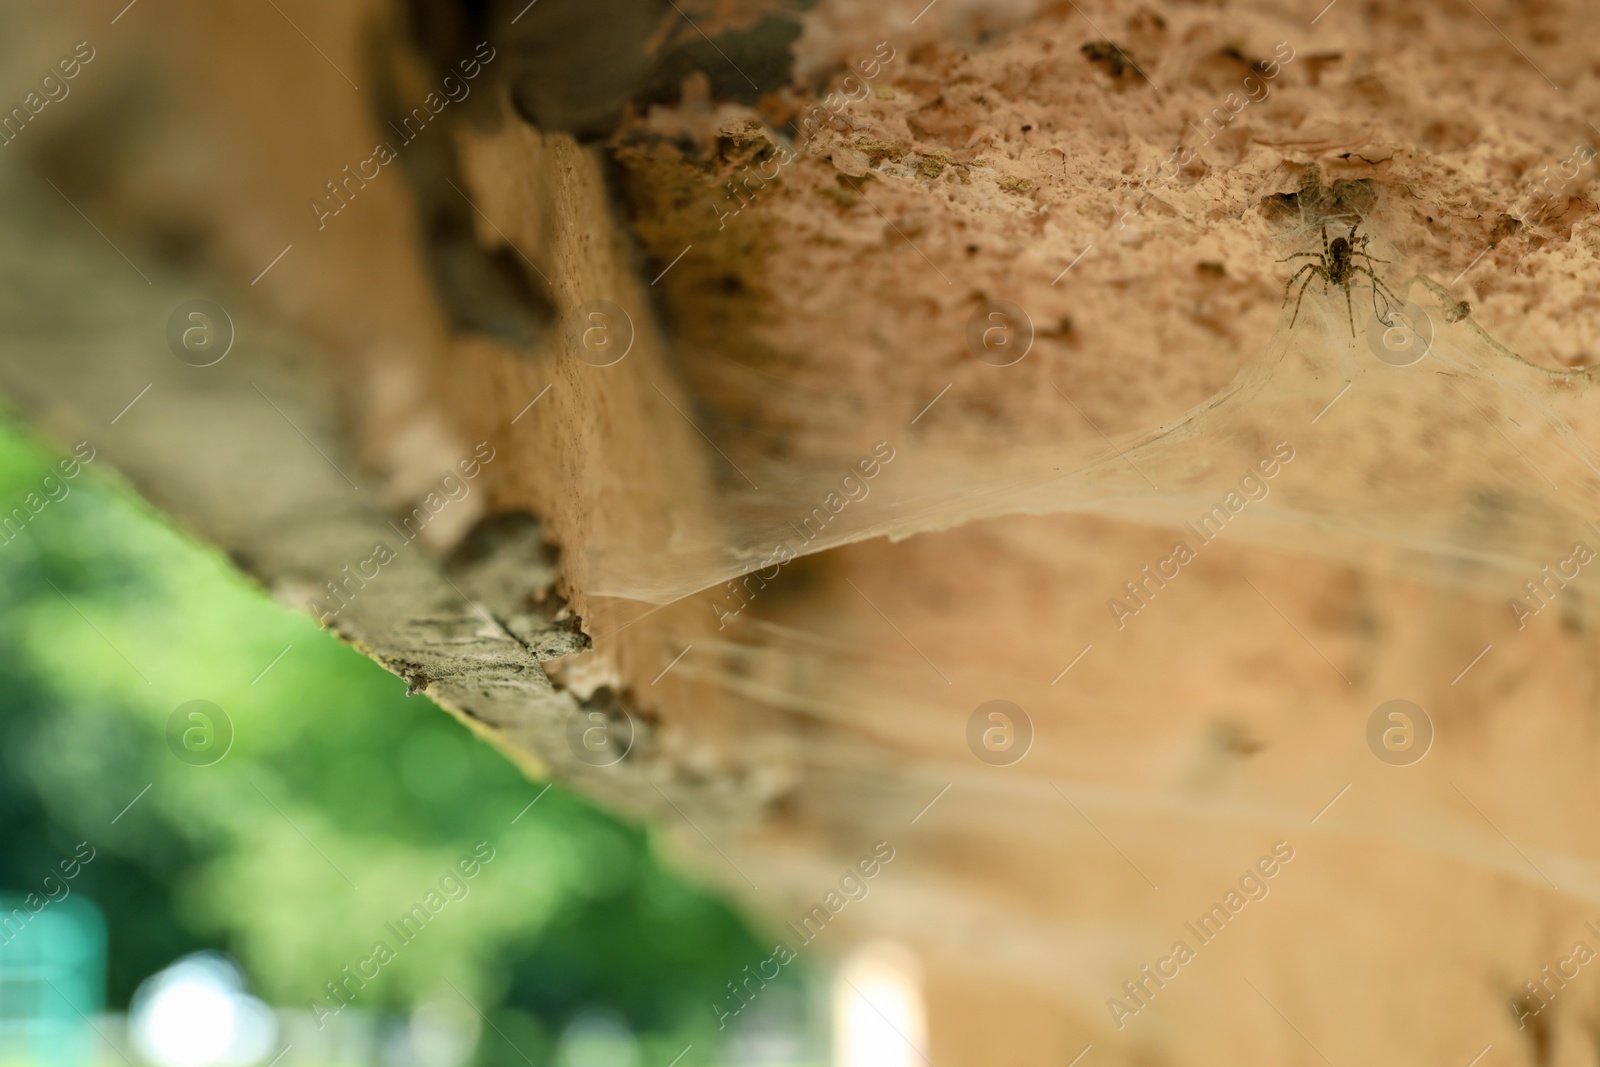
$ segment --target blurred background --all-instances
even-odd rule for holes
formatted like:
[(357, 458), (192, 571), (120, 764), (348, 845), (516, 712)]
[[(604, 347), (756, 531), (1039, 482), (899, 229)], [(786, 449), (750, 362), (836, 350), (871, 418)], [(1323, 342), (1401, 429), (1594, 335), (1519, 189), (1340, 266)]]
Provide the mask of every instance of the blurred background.
[[(825, 1000), (797, 962), (733, 1019), (715, 1013), (744, 969), (771, 954), (721, 900), (668, 871), (649, 836), (556, 787), (530, 781), (487, 744), (372, 662), (247, 585), (222, 557), (173, 528), (100, 465), (90, 465), (20, 531), (0, 536), (0, 1066), (134, 1064), (164, 1067), (525, 1064), (605, 1067), (823, 1063)], [(13, 422), (0, 422), (0, 501), (24, 503), (61, 459)]]

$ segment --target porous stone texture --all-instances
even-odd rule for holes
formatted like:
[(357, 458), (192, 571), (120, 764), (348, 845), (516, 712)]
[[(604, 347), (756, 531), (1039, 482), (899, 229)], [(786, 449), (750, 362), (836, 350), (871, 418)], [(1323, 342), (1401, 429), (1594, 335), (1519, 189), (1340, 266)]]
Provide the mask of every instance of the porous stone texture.
[[(912, 26), (902, 10), (826, 1), (812, 13), (797, 49), (825, 90), (772, 95), (759, 110), (702, 99), (646, 110), (616, 136), (638, 236), (661, 265), (691, 242), (695, 249), (662, 280), (691, 378), (731, 425), (791, 428), (895, 405), (907, 420), (946, 382), (971, 421), (1004, 417), (1012, 434), (1092, 434), (1044, 383), (1052, 378), (1108, 433), (1160, 423), (1215, 393), (1274, 330), (1284, 297), (1285, 256), (1320, 247), (1323, 220), (1336, 238), (1358, 222), (1391, 285), (1422, 272), (1450, 288), (1488, 331), (1532, 363), (1559, 369), (1587, 366), (1597, 311), (1585, 285), (1596, 265), (1591, 193), (1600, 98), (1590, 40), (1576, 6), (1336, 4), (1317, 20), (1289, 5), (1050, 4), (1003, 32), (983, 33), (996, 16), (935, 7)], [(968, 316), (993, 299), (1026, 310), (1037, 332), (1033, 356), (1002, 389), (963, 341)], [(730, 385), (732, 364), (787, 385), (759, 392)], [(1360, 182), (1360, 197), (1297, 196), (1309, 177), (1316, 188)], [(859, 99), (821, 110), (822, 128), (804, 133), (826, 91)], [(1357, 329), (1366, 324), (1372, 297), (1357, 283)], [(778, 129), (797, 117), (804, 132), (792, 141)], [(773, 434), (789, 447), (819, 434)]]

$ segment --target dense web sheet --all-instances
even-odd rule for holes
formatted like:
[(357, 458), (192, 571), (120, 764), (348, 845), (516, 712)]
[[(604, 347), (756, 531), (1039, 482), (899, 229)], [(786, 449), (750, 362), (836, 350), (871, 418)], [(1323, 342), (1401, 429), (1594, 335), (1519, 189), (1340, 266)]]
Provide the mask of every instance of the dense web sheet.
[(1310, 289), (1292, 330), (1287, 307), (1276, 332), (1221, 393), (1165, 424), (1110, 436), (1087, 430), (1055, 444), (998, 423), (980, 432), (935, 433), (861, 418), (847, 435), (830, 425), (804, 444), (805, 460), (749, 458), (726, 434), (709, 459), (722, 473), (714, 534), (668, 536), (664, 549), (643, 559), (607, 554), (597, 547), (597, 593), (661, 604), (751, 573), (771, 579), (788, 559), (871, 537), (901, 538), (1007, 515), (1088, 511), (1173, 527), (1195, 549), (1222, 529), (1251, 543), (1415, 574), (1494, 597), (1520, 595), (1526, 582), (1572, 558), (1578, 541), (1600, 549), (1600, 535), (1590, 524), (1600, 483), (1600, 457), (1582, 435), (1590, 381), (1587, 372), (1555, 372), (1528, 363), (1490, 338), (1432, 279), (1418, 278), (1405, 286), (1406, 307), (1386, 326), (1369, 294), (1357, 288), (1354, 339), (1343, 294)]

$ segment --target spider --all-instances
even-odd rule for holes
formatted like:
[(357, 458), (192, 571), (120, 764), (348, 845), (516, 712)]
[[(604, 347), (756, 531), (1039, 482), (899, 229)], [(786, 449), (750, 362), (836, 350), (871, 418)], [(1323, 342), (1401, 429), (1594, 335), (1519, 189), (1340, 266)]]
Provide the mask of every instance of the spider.
[[(1372, 269), (1371, 262), (1388, 262), (1371, 256), (1365, 251), (1370, 236), (1358, 234), (1359, 223), (1351, 225), (1349, 235), (1329, 241), (1324, 223), (1322, 229), (1322, 252), (1298, 252), (1279, 261), (1285, 263), (1301, 257), (1315, 258), (1319, 262), (1302, 265), (1286, 282), (1284, 302), (1286, 306), (1294, 282), (1305, 275), (1290, 324), (1292, 328), (1298, 316), (1298, 311), (1306, 289), (1313, 277), (1320, 277), (1324, 282), (1324, 293), (1331, 284), (1345, 290), (1352, 339), (1355, 335), (1350, 287), (1359, 273), (1366, 273), (1371, 280), (1374, 296), (1374, 309), (1380, 321), (1389, 326), (1393, 308), (1401, 302)], [(1384, 311), (1378, 309), (1378, 300), (1381, 295), (1385, 305)], [(1366, 266), (1356, 262), (1356, 256), (1367, 260)]]

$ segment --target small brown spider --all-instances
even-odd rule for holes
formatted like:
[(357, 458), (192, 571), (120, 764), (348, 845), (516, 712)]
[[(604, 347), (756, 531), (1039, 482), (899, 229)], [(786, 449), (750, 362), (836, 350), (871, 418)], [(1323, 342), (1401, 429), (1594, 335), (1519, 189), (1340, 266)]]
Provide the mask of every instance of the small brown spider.
[[(1322, 251), (1297, 253), (1279, 260), (1285, 262), (1304, 257), (1316, 258), (1319, 262), (1302, 265), (1286, 282), (1284, 302), (1286, 306), (1294, 282), (1305, 275), (1290, 324), (1292, 328), (1298, 316), (1298, 311), (1307, 287), (1314, 276), (1323, 279), (1325, 294), (1331, 285), (1341, 288), (1346, 292), (1351, 335), (1355, 337), (1351, 286), (1359, 273), (1366, 273), (1371, 280), (1374, 296), (1374, 309), (1380, 321), (1387, 325), (1393, 309), (1402, 303), (1370, 267), (1373, 262), (1385, 263), (1390, 261), (1372, 258), (1365, 249), (1370, 237), (1358, 234), (1359, 224), (1352, 224), (1348, 235), (1329, 241), (1324, 223), (1322, 229)], [(1381, 295), (1385, 309), (1379, 311), (1378, 300)], [(1357, 257), (1367, 260), (1366, 266), (1355, 261)]]

